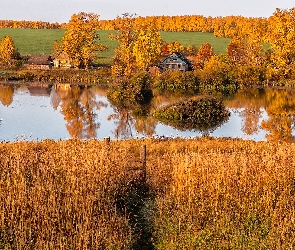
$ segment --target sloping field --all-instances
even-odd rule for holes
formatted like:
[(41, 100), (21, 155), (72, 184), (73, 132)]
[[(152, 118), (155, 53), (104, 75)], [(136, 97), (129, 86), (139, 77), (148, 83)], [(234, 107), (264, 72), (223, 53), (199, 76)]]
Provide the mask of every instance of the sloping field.
[[(65, 35), (65, 30), (57, 29), (0, 29), (0, 40), (6, 35), (10, 35), (13, 39), (16, 47), (22, 55), (45, 54), (50, 54), (52, 49), (53, 44), (55, 40), (59, 40)], [(169, 42), (178, 41), (186, 47), (189, 45), (195, 45), (198, 47), (203, 43), (208, 42), (212, 45), (216, 54), (219, 54), (225, 52), (230, 39), (224, 38), (216, 38), (212, 33), (190, 32), (161, 32), (161, 36), (165, 42)], [(109, 33), (114, 33), (114, 31), (109, 31), (98, 31), (100, 38), (99, 42), (110, 47), (107, 51), (99, 54), (99, 57), (112, 57), (114, 52), (114, 48), (117, 46), (117, 42), (109, 39), (108, 36)]]

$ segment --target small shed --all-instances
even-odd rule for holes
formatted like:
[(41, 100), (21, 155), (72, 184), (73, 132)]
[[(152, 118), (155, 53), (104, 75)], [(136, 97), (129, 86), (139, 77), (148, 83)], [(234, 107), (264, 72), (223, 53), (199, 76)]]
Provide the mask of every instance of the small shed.
[(62, 51), (54, 60), (54, 67), (59, 68), (70, 68), (72, 67), (70, 58), (68, 54), (64, 51)]
[(53, 61), (51, 57), (52, 56), (44, 55), (34, 55), (36, 56), (31, 56), (28, 60), (27, 64), (27, 68), (32, 69), (51, 69), (53, 65)]
[(178, 52), (174, 52), (165, 59), (163, 60), (161, 64), (160, 64), (163, 71), (170, 70), (175, 71), (179, 71), (184, 72), (193, 70), (192, 69), (192, 64), (182, 53)]

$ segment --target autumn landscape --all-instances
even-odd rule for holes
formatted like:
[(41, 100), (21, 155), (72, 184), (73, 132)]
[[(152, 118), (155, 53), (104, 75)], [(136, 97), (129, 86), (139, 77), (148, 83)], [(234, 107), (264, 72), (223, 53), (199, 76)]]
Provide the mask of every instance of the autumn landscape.
[[(272, 101), (268, 112), (275, 116), (274, 122), (264, 125), (274, 132), (264, 141), (256, 141), (233, 138), (214, 138), (205, 133), (199, 138), (152, 137), (117, 140), (89, 138), (85, 139), (73, 133), (70, 140), (53, 140), (49, 138), (41, 141), (16, 140), (0, 142), (0, 249), (204, 249), (295, 249), (295, 153), (293, 129), (294, 123), (295, 102), (293, 96), (284, 96), (275, 91), (269, 92), (268, 99)], [(224, 97), (233, 95), (240, 89), (251, 89), (254, 97), (258, 90), (294, 89), (295, 83), (295, 9), (275, 9), (273, 15), (267, 18), (252, 18), (240, 16), (210, 17), (199, 15), (177, 16), (152, 16), (142, 17), (127, 13), (113, 20), (100, 20), (98, 14), (81, 12), (74, 14), (67, 23), (4, 20), (0, 21), (0, 101), (4, 104), (10, 89), (25, 83), (66, 84), (77, 89), (81, 86), (98, 86), (106, 88), (106, 96), (114, 106), (130, 110), (139, 117), (146, 119), (152, 118), (182, 130), (191, 129), (206, 131), (223, 123), (230, 115), (224, 104)], [(150, 104), (160, 93), (173, 100), (172, 104), (149, 111)], [(252, 105), (256, 102), (253, 96)]]

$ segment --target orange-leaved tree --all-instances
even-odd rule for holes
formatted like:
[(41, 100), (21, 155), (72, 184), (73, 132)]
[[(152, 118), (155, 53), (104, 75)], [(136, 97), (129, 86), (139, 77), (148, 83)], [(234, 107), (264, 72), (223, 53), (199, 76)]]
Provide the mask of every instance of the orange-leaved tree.
[(201, 45), (199, 49), (196, 57), (195, 58), (194, 68), (196, 69), (199, 68), (203, 69), (205, 65), (214, 55), (214, 51), (210, 43), (205, 43)]
[(160, 33), (156, 28), (156, 26), (153, 22), (148, 25), (142, 25), (138, 28), (136, 40), (134, 41), (133, 54), (135, 57), (136, 67), (140, 70), (146, 70), (148, 67), (156, 64), (161, 54), (161, 50), (163, 42)]

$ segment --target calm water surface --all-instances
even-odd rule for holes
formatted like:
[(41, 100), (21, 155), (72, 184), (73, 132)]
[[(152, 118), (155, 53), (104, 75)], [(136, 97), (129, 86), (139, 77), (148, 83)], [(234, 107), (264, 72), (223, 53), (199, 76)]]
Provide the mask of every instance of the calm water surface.
[[(288, 89), (261, 89), (239, 90), (235, 95), (225, 99), (225, 104), (231, 114), (228, 120), (219, 127), (208, 131), (182, 131), (163, 124), (151, 117), (137, 116), (135, 111), (119, 108), (111, 104), (106, 97), (106, 90), (95, 87), (90, 88), (65, 85), (57, 85), (38, 84), (34, 85), (11, 86), (0, 85), (0, 141), (58, 139), (68, 139), (76, 136), (83, 139), (93, 138), (102, 139), (109, 136), (113, 139), (121, 139), (149, 137), (199, 137), (204, 134), (216, 137), (225, 137), (251, 139), (257, 141), (270, 140), (294, 141), (295, 136), (295, 105), (294, 90)], [(151, 113), (158, 107), (168, 103), (174, 99), (166, 96), (156, 96), (146, 112)]]

